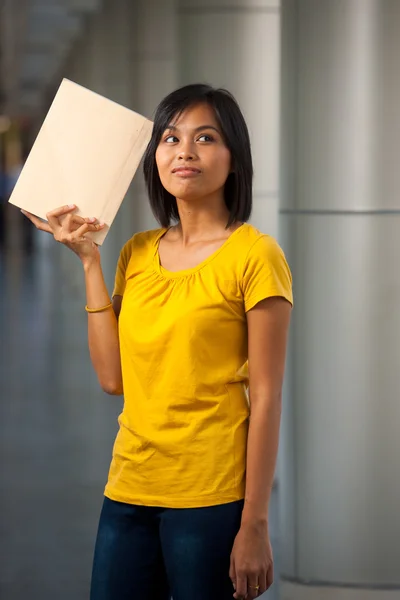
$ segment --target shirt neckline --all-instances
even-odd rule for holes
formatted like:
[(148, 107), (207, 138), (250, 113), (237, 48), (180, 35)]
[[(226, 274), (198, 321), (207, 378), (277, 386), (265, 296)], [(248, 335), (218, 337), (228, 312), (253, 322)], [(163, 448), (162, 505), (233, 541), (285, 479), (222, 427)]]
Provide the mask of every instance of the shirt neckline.
[(226, 240), (211, 254), (197, 265), (194, 267), (188, 269), (176, 271), (175, 272), (165, 269), (161, 264), (159, 253), (159, 244), (161, 239), (167, 232), (170, 228), (162, 228), (155, 240), (154, 264), (157, 273), (167, 279), (176, 279), (188, 276), (201, 270), (208, 264), (230, 243), (237, 233), (243, 230), (246, 224), (247, 223), (242, 223), (236, 230), (232, 232)]

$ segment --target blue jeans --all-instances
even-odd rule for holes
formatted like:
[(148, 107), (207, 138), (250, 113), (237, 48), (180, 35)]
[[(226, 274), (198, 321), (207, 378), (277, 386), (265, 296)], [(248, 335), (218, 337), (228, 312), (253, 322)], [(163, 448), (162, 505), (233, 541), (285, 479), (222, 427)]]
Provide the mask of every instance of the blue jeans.
[(172, 595), (174, 600), (231, 600), (234, 592), (229, 576), (230, 556), (234, 540), (240, 526), (243, 501), (234, 502), (210, 507), (181, 509), (158, 508), (121, 503), (105, 498), (100, 518), (94, 557), (90, 600), (170, 600)]

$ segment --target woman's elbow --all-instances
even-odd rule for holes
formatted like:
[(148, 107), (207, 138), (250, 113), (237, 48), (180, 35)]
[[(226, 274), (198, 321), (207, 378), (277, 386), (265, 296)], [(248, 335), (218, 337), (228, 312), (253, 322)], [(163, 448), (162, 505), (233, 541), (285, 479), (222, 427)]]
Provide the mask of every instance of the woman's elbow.
[(100, 384), (103, 391), (109, 395), (116, 396), (124, 395), (123, 394), (123, 389), (122, 382), (116, 381), (107, 381), (101, 382), (100, 380)]

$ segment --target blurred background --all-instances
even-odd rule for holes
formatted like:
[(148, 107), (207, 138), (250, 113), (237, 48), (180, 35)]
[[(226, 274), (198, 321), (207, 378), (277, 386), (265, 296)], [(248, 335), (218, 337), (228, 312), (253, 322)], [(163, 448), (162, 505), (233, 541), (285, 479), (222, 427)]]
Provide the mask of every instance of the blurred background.
[[(84, 284), (81, 265), (73, 254), (33, 226), (7, 201), (63, 76), (151, 118), (159, 101), (177, 86), (199, 81), (228, 88), (238, 99), (250, 128), (255, 165), (253, 225), (278, 238), (286, 253), (294, 276), (295, 304), (285, 382), (280, 453), (270, 512), (271, 532), (275, 556), (275, 584), (265, 596), (271, 600), (385, 600), (400, 598), (400, 437), (400, 320), (398, 308), (400, 301), (400, 170), (397, 163), (400, 147), (400, 0), (0, 0), (0, 599), (83, 600), (88, 598), (92, 555), (98, 517), (122, 400), (102, 394), (92, 369), (87, 348)], [(156, 226), (147, 202), (142, 175), (136, 175), (101, 252), (105, 276), (111, 292), (118, 252), (134, 232)]]

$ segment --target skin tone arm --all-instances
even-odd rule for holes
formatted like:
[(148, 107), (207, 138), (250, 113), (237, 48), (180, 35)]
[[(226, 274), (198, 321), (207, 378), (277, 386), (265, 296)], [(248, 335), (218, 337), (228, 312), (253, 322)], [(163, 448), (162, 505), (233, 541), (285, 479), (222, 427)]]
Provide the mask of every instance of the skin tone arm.
[(249, 361), (250, 419), (247, 450), (246, 494), (240, 530), (236, 538), (231, 557), (230, 575), (236, 589), (234, 597), (252, 599), (267, 590), (273, 582), (273, 563), (271, 546), (269, 541), (268, 512), (276, 465), (281, 414), (281, 398), (291, 306), (284, 298), (274, 297), (262, 301), (247, 313), (248, 329)]
[[(39, 229), (52, 234), (57, 241), (64, 244), (78, 256), (82, 263), (85, 277), (87, 304), (90, 308), (99, 308), (110, 304), (110, 298), (105, 283), (101, 265), (100, 254), (97, 244), (84, 237), (87, 232), (101, 230), (105, 225), (95, 223), (95, 219), (85, 219), (72, 213), (77, 208), (73, 205), (62, 207), (50, 212), (46, 215), (47, 223), (29, 213), (22, 211), (33, 223)], [(118, 318), (122, 299), (119, 295), (113, 298), (113, 310), (109, 309), (98, 313), (88, 313), (88, 336), (90, 356), (100, 384), (104, 391), (113, 395), (119, 395), (123, 393), (119, 345), (118, 324)]]
[[(118, 318), (122, 300), (121, 296), (114, 296), (113, 301), (113, 309), (97, 313), (88, 313), (88, 341), (91, 360), (98, 377), (100, 385), (105, 392), (112, 395), (120, 395), (123, 393), (118, 328)], [(105, 306), (110, 303), (109, 295), (105, 284), (100, 259), (83, 260), (86, 289), (87, 305), (92, 308)]]

